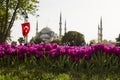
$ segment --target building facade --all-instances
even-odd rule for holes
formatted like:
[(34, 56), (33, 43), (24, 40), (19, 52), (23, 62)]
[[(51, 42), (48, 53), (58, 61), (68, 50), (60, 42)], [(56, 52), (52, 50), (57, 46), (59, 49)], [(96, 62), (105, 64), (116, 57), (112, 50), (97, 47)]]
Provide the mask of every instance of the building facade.
[(38, 36), (46, 42), (50, 42), (54, 40), (58, 39), (58, 38), (57, 34), (48, 27), (43, 28), (40, 32), (38, 32), (37, 36)]

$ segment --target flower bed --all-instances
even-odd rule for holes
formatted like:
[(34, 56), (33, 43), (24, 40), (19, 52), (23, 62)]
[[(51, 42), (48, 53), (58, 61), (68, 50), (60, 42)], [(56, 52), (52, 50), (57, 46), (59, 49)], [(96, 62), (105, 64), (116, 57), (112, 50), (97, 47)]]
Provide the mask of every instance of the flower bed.
[[(116, 74), (114, 75), (119, 75), (120, 73), (120, 47), (114, 46), (115, 45), (101, 44), (97, 44), (89, 46), (82, 46), (84, 47), (78, 46), (62, 46), (55, 44), (57, 43), (49, 44), (37, 44), (29, 45), (31, 44), (24, 45), (20, 45), (14, 46), (16, 45), (10, 45), (6, 43), (4, 43), (0, 45), (0, 66), (1, 68), (6, 67), (14, 67), (23, 64), (28, 68), (31, 70), (32, 70), (34, 66), (38, 71), (42, 71), (39, 69), (41, 69), (46, 72), (50, 72), (59, 74), (60, 73), (68, 73), (74, 77), (80, 77), (81, 74), (85, 74), (89, 76), (86, 77), (89, 77), (96, 74), (100, 76), (97, 77), (100, 78), (104, 76), (106, 76), (105, 78), (109, 75)], [(69, 73), (70, 72), (72, 73)]]

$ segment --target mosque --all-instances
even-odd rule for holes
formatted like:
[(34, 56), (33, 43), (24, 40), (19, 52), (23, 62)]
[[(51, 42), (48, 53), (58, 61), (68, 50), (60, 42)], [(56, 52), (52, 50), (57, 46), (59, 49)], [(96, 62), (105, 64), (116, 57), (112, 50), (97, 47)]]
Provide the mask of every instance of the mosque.
[[(47, 26), (40, 30), (42, 31), (38, 32), (38, 22), (37, 20), (36, 27), (36, 36), (38, 36), (42, 39), (47, 43), (48, 42), (50, 42), (54, 40), (61, 39), (62, 37), (62, 14), (60, 12), (60, 16), (59, 27), (59, 35), (58, 37), (57, 33), (54, 32), (51, 28)], [(66, 20), (65, 23), (65, 29), (64, 27), (65, 32), (63, 33), (66, 33)]]
[[(62, 14), (60, 13), (59, 27), (59, 35), (53, 31), (50, 27), (47, 26), (40, 30), (42, 31), (38, 32), (38, 20), (36, 23), (36, 36), (38, 36), (47, 43), (52, 41), (55, 40), (63, 38), (62, 37)], [(102, 27), (102, 16), (100, 20), (100, 25), (98, 25), (98, 43), (101, 43), (102, 41), (103, 34), (102, 33), (103, 28)], [(66, 32), (66, 19), (65, 21), (64, 30), (64, 35)]]

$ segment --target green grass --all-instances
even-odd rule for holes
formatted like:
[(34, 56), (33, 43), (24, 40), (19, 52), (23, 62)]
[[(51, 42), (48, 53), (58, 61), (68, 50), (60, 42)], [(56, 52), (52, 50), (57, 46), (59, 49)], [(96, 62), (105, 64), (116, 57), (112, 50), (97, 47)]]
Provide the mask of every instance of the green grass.
[(101, 75), (98, 73), (92, 73), (87, 71), (83, 71), (79, 72), (73, 70), (65, 71), (58, 72), (54, 70), (53, 71), (49, 69), (43, 69), (37, 66), (30, 66), (32, 65), (27, 66), (23, 64), (22, 64), (18, 66), (1, 67), (0, 70), (0, 80), (120, 80), (120, 74), (116, 73), (118, 74), (112, 73), (102, 73)]
[(5, 57), (0, 59), (0, 80), (120, 80), (120, 68), (119, 70), (120, 64), (120, 59), (114, 56), (108, 57), (110, 56), (104, 56), (106, 55), (99, 57), (98, 55), (98, 57), (94, 55), (93, 56), (90, 60), (79, 59), (81, 60), (79, 62), (75, 62), (71, 59), (70, 61), (66, 56), (61, 56), (54, 58), (52, 58), (48, 56), (43, 56), (43, 57), (39, 59), (35, 58), (35, 56), (27, 57), (23, 60), (20, 60), (16, 57), (12, 57), (14, 56), (9, 57), (5, 56)]

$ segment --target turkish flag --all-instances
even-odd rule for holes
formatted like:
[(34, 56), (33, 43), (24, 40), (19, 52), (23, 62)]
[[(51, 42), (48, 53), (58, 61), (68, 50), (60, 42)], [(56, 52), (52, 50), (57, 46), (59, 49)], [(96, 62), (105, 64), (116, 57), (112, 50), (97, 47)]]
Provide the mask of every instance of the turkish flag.
[(30, 23), (29, 22), (21, 24), (22, 26), (22, 32), (23, 36), (27, 36), (30, 30)]

